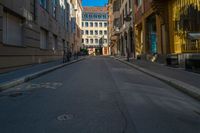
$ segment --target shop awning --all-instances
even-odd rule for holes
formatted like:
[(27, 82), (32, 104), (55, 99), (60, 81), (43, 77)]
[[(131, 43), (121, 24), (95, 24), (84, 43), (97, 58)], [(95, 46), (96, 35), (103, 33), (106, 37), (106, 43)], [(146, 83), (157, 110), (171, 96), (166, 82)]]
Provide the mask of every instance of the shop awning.
[(192, 40), (200, 40), (200, 33), (188, 33), (188, 38)]

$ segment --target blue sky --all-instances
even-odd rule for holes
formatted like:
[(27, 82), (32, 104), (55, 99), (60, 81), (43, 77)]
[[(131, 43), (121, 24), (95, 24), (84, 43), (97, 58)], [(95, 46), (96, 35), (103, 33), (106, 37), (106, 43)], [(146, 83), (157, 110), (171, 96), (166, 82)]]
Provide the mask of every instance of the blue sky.
[(83, 7), (84, 6), (104, 6), (107, 2), (108, 4), (108, 0), (82, 0)]

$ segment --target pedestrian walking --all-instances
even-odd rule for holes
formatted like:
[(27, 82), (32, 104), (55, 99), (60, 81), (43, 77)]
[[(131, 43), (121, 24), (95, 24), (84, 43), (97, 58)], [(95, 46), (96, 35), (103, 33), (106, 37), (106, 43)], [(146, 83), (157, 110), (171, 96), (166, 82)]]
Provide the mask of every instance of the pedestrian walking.
[(67, 59), (66, 58), (67, 54), (66, 56), (66, 51), (64, 49), (63, 54), (63, 63), (66, 63)]
[(128, 48), (126, 49), (127, 53), (127, 60), (129, 63), (130, 59), (130, 53)]

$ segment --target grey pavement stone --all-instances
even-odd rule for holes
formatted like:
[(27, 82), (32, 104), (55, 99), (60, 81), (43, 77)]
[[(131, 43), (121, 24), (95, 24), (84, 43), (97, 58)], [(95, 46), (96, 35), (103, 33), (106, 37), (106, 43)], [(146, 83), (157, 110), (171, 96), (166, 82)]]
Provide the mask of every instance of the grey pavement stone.
[(137, 70), (141, 71), (145, 73), (161, 80), (169, 84), (187, 94), (199, 100), (200, 100), (200, 86), (199, 82), (200, 80), (200, 75), (198, 74), (189, 72), (175, 68), (171, 68), (161, 65), (145, 61), (139, 61), (135, 60), (131, 62), (127, 62), (125, 58), (119, 58), (113, 57), (116, 59), (137, 69)]
[[(45, 74), (60, 68), (73, 63), (83, 60), (85, 58), (78, 58), (80, 59), (69, 61), (71, 62), (63, 63), (62, 63), (59, 61), (49, 63), (38, 65), (31, 67), (27, 67), (23, 69), (21, 69), (4, 74), (0, 75), (0, 79), (4, 79), (4, 80), (1, 80), (3, 82), (0, 82), (0, 91), (2, 91), (9, 88), (20, 84), (36, 78), (41, 76)], [(16, 75), (17, 76), (12, 76), (12, 75)], [(8, 79), (10, 80), (5, 80), (6, 79)]]

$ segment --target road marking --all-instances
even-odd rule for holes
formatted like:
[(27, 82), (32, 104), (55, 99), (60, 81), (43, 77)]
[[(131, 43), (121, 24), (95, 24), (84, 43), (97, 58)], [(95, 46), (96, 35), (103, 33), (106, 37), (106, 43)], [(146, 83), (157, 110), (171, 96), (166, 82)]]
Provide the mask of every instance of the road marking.
[[(40, 89), (38, 88), (52, 89), (54, 90), (58, 88), (63, 85), (62, 83), (58, 82), (45, 82), (43, 83), (34, 83), (28, 84), (24, 87), (23, 88), (23, 89), (27, 90)], [(16, 88), (16, 90), (22, 90), (22, 86), (21, 88), (17, 87), (19, 88)]]

